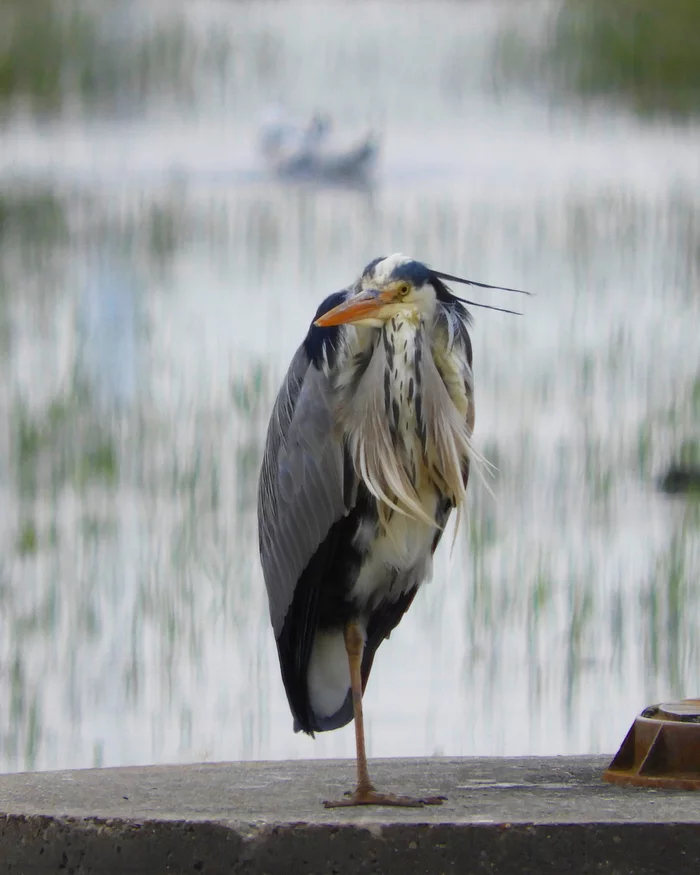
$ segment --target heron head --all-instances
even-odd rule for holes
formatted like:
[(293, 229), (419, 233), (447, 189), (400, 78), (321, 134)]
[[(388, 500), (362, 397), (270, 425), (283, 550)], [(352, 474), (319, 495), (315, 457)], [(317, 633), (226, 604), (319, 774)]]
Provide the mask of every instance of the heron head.
[(400, 254), (376, 259), (367, 266), (351, 294), (340, 304), (321, 316), (315, 323), (318, 327), (328, 327), (344, 324), (350, 324), (379, 327), (399, 312), (418, 317), (430, 316), (434, 311), (437, 295), (433, 272), (424, 264)]
[(472, 301), (454, 295), (443, 281), (455, 282), (487, 289), (498, 289), (527, 295), (531, 293), (507, 287), (490, 285), (433, 270), (423, 263), (397, 253), (389, 256), (378, 258), (369, 263), (351, 293), (339, 304), (315, 320), (314, 325), (323, 328), (346, 324), (380, 327), (399, 312), (417, 319), (429, 319), (434, 313), (438, 301), (444, 305), (459, 306), (464, 303), (508, 313), (517, 312), (511, 310)]

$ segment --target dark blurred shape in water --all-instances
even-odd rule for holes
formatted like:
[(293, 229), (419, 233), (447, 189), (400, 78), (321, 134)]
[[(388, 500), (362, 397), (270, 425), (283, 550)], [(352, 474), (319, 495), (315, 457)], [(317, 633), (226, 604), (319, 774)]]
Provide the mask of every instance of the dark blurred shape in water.
[(660, 488), (665, 492), (676, 495), (679, 494), (696, 494), (700, 497), (700, 467), (696, 468), (672, 466), (664, 475), (660, 482)]

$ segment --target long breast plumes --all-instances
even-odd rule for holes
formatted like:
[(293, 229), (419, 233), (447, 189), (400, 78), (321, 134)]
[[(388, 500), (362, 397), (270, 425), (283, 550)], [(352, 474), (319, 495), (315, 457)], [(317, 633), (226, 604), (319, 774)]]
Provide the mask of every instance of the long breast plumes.
[(374, 337), (370, 348), (349, 358), (353, 363), (339, 384), (340, 396), (339, 415), (355, 469), (379, 504), (380, 521), (385, 526), (393, 510), (433, 526), (435, 493), (448, 497), (455, 506), (461, 502), (465, 490), (463, 472), (470, 457), (471, 417), (468, 412), (471, 403), (456, 347), (438, 333), (430, 344), (424, 324), (419, 320), (400, 314), (391, 319)]

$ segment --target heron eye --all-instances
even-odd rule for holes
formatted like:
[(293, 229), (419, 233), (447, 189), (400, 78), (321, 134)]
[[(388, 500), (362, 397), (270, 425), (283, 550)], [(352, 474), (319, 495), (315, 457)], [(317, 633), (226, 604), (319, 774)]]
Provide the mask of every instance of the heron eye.
[(403, 299), (409, 292), (409, 285), (403, 282), (398, 288), (398, 296)]

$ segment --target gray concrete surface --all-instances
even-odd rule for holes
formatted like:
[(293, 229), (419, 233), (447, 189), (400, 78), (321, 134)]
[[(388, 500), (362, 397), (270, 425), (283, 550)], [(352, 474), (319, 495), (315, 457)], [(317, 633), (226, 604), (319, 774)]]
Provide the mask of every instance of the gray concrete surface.
[(700, 873), (700, 793), (629, 789), (603, 784), (600, 776), (610, 758), (373, 760), (372, 775), (380, 789), (413, 794), (445, 794), (449, 799), (439, 808), (408, 809), (370, 808), (325, 810), (321, 800), (338, 797), (353, 784), (353, 762), (338, 761), (203, 764), (0, 775), (0, 872), (33, 873), (145, 873), (244, 873), (248, 875), (365, 875), (369, 873), (412, 875), (555, 873), (607, 873), (617, 875)]

